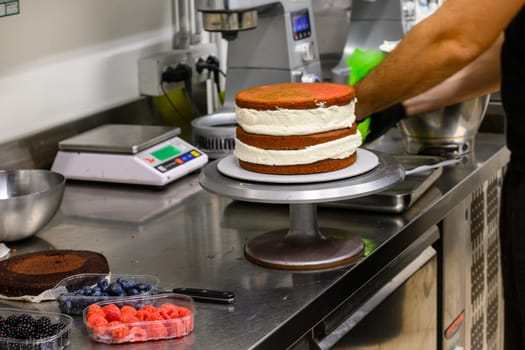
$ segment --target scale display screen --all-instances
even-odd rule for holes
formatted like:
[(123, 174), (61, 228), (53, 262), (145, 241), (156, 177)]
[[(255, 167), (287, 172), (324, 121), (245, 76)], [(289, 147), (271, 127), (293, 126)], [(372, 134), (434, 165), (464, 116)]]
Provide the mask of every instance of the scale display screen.
[(308, 10), (304, 10), (302, 11), (293, 13), (291, 18), (292, 20), (292, 28), (294, 40), (299, 40), (307, 38), (311, 36), (311, 27)]
[(171, 145), (162, 148), (155, 151), (150, 154), (161, 161), (163, 161), (167, 159), (169, 159), (181, 153), (181, 151), (175, 147)]

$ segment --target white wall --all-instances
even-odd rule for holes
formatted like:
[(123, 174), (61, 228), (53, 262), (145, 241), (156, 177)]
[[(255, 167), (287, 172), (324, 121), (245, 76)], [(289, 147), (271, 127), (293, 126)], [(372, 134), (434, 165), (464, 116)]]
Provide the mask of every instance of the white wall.
[(20, 14), (0, 18), (0, 144), (8, 141), (138, 99), (137, 59), (170, 49), (172, 44), (173, 26), (171, 0), (20, 0)]
[[(20, 0), (20, 14), (6, 17), (0, 17), (0, 144), (7, 142), (138, 99), (137, 59), (168, 50), (172, 48), (173, 29), (172, 0)], [(335, 12), (344, 14), (350, 0), (313, 0), (314, 8), (318, 11), (319, 21), (323, 22), (317, 29), (324, 28), (320, 42), (339, 43), (332, 31), (327, 32), (330, 40), (323, 40), (326, 30), (323, 20), (328, 19), (333, 22)], [(321, 50), (330, 52), (335, 48), (322, 46)]]

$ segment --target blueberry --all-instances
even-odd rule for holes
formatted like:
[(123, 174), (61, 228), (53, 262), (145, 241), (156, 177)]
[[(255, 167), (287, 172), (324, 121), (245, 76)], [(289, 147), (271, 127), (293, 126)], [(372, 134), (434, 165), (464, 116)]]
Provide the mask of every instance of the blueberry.
[(136, 287), (136, 282), (133, 280), (122, 280), (121, 283), (122, 287), (127, 291), (131, 289)]
[(137, 289), (135, 288), (131, 288), (133, 289), (128, 290), (128, 295), (134, 296), (135, 295), (139, 295), (140, 293), (141, 292)]
[(146, 284), (141, 283), (137, 284), (137, 289), (140, 291), (149, 291), (152, 287), (151, 285), (147, 284)]
[(97, 284), (97, 286), (103, 290), (108, 287), (108, 280), (103, 276), (102, 276), (98, 279)]
[(116, 296), (123, 296), (125, 293), (124, 289), (122, 287), (119, 283), (115, 282), (113, 282), (109, 284), (108, 289), (107, 291), (109, 295)]

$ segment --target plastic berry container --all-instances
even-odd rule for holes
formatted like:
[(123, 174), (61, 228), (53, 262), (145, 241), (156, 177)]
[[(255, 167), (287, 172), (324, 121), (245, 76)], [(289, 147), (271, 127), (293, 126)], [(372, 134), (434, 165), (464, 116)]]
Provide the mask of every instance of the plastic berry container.
[[(137, 295), (152, 295), (157, 294), (158, 290), (159, 278), (149, 275), (115, 274), (108, 274), (86, 273), (84, 274), (79, 274), (67, 277), (61, 281), (54, 287), (52, 291), (56, 298), (61, 312), (70, 315), (81, 315), (84, 308), (94, 303), (102, 301), (119, 299), (125, 297)], [(93, 288), (97, 287), (98, 282), (101, 278), (108, 287), (114, 282), (122, 280), (131, 281), (136, 285), (146, 286), (139, 290), (134, 291), (134, 294), (128, 294), (128, 291), (122, 291), (123, 294), (117, 295), (113, 292), (112, 295), (98, 295), (101, 293), (96, 293), (96, 295), (73, 295), (72, 293), (80, 290), (86, 287)]]
[[(0, 338), (0, 349), (35, 350), (59, 350), (68, 348), (71, 342), (71, 332), (73, 324), (73, 317), (66, 315), (57, 313), (41, 312), (10, 308), (0, 308), (0, 323), (2, 331)], [(21, 327), (26, 327), (28, 323), (28, 316), (38, 324), (33, 324), (33, 331), (26, 329), (22, 331)], [(36, 332), (36, 330), (44, 333), (38, 333), (26, 334), (23, 332)], [(13, 336), (8, 332), (17, 332), (18, 336)], [(50, 326), (55, 328), (49, 328), (44, 332), (44, 327)], [(31, 335), (35, 339), (23, 339)], [(46, 326), (42, 325), (41, 321), (46, 321)], [(18, 320), (13, 324), (11, 318)], [(9, 331), (5, 328), (12, 328)], [(19, 321), (23, 318), (24, 321)]]
[(147, 296), (138, 296), (98, 302), (83, 310), (83, 320), (91, 339), (98, 342), (110, 344), (129, 343), (179, 338), (183, 338), (193, 331), (195, 310), (191, 297), (172, 293)]

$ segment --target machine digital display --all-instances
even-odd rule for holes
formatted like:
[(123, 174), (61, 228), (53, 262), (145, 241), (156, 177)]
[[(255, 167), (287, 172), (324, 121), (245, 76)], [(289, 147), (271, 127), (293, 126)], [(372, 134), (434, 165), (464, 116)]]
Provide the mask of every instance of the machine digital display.
[(308, 10), (304, 10), (304, 11), (293, 13), (291, 18), (292, 20), (292, 28), (294, 40), (300, 40), (311, 36), (311, 27), (310, 23)]
[(162, 148), (155, 151), (151, 153), (154, 157), (162, 161), (171, 158), (180, 153), (180, 150), (171, 145)]

